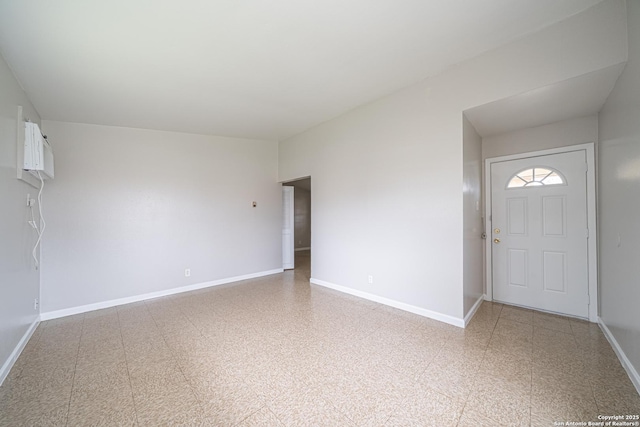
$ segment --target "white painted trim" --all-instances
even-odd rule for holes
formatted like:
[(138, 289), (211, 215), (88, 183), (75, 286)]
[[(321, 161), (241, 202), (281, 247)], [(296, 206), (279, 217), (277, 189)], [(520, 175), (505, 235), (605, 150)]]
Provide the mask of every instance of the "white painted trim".
[(295, 249), (296, 253), (298, 251), (310, 250), (312, 248), (308, 247), (305, 247), (301, 248), (297, 248)]
[(481, 305), (484, 300), (486, 299), (486, 295), (482, 294), (478, 299), (464, 318), (464, 325), (465, 329), (466, 327), (469, 323)]
[(11, 370), (20, 355), (24, 349), (29, 340), (35, 331), (37, 327), (40, 322), (40, 318), (36, 317), (34, 321), (29, 327), (8, 358), (5, 362), (0, 370), (0, 387)]
[(491, 221), (491, 163), (521, 159), (546, 155), (578, 151), (585, 151), (588, 168), (587, 173), (587, 220), (590, 233), (588, 241), (588, 273), (589, 305), (589, 321), (597, 323), (599, 302), (598, 296), (597, 267), (596, 202), (595, 148), (594, 143), (580, 144), (526, 153), (489, 158), (485, 159), (484, 169), (485, 177), (484, 187), (485, 209), (485, 232), (487, 236), (485, 243), (486, 297), (488, 301), (493, 301), (492, 272), (491, 232), (492, 228)]
[(585, 144), (588, 171), (587, 172), (587, 217), (589, 233), (588, 244), (588, 269), (589, 291), (589, 321), (596, 322), (599, 316), (598, 272), (598, 259), (597, 230), (597, 193), (596, 184), (597, 178), (596, 174), (595, 153), (595, 143)]
[(615, 338), (602, 319), (598, 316), (598, 324), (609, 342), (614, 350), (623, 367), (629, 376), (632, 382), (639, 394), (640, 394), (640, 376), (638, 372), (627, 357)]
[(92, 311), (156, 298), (171, 295), (207, 288), (269, 275), (283, 273), (283, 268), (254, 273), (206, 282), (149, 293), (95, 303), (71, 308), (41, 313), (40, 318), (42, 321), (49, 320)]
[(422, 308), (390, 299), (376, 295), (335, 284), (313, 278), (311, 278), (310, 283), (326, 287), (341, 292), (365, 299), (389, 306), (396, 308), (439, 321), (450, 324), (464, 329), (464, 320), (459, 318)]
[(488, 301), (493, 301), (493, 281), (492, 258), (491, 232), (492, 228), (491, 205), (491, 167), (492, 159), (486, 158), (484, 166), (484, 176), (485, 180), (483, 189), (485, 209), (484, 220), (485, 230), (484, 228), (485, 249), (484, 253), (485, 263), (485, 299)]

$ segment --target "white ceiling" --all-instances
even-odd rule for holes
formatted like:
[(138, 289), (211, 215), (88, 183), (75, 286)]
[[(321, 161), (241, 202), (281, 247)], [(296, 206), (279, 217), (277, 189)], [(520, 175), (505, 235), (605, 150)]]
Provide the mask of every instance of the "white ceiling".
[(480, 136), (484, 137), (573, 118), (591, 115), (599, 112), (613, 88), (625, 65), (624, 63), (609, 67), (511, 97), (503, 99), (466, 110), (464, 113)]
[(0, 1), (0, 50), (43, 119), (267, 139), (284, 139), (356, 107), (442, 71), (449, 66), (582, 11), (601, 0), (385, 0), (113, 0), (100, 2), (72, 0)]

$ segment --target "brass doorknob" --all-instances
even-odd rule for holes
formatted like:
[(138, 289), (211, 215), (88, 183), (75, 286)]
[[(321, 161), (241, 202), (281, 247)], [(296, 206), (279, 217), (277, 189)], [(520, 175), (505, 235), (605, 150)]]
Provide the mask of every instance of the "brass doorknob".
[(500, 239), (496, 238), (492, 241), (495, 243), (500, 243)]

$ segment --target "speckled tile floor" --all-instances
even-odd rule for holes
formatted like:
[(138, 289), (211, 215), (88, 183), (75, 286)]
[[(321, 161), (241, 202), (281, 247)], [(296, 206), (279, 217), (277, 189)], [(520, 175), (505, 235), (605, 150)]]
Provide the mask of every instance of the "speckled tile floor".
[[(303, 268), (268, 277), (69, 317), (41, 323), (0, 390), (0, 426), (66, 425), (71, 426), (163, 426), (167, 425), (208, 426), (552, 426), (555, 421), (595, 421), (598, 414), (640, 414), (640, 398), (598, 326), (586, 322), (485, 302), (465, 330), (309, 284), (308, 261)], [(309, 254), (301, 253), (298, 262), (304, 266)]]

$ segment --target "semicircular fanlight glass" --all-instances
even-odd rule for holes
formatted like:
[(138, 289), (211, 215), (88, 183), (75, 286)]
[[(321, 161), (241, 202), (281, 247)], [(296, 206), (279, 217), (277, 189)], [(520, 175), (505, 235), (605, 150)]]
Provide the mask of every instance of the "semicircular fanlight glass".
[(516, 188), (555, 185), (561, 185), (566, 183), (562, 175), (558, 172), (552, 169), (545, 167), (534, 167), (532, 168), (528, 168), (517, 173), (511, 177), (506, 188)]

